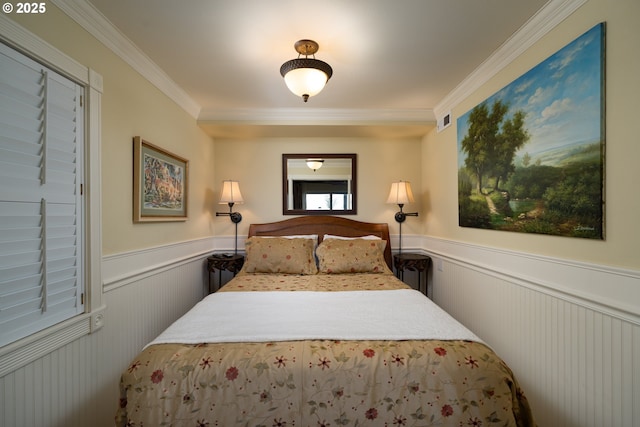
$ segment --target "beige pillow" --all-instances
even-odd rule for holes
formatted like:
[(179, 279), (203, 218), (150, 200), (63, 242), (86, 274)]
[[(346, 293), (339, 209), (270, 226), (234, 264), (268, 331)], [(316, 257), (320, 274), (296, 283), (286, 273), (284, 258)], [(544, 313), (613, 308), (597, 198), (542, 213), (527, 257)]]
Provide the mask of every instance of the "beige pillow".
[(316, 251), (319, 263), (319, 271), (323, 273), (381, 273), (389, 271), (384, 258), (384, 250), (386, 246), (386, 241), (382, 240), (356, 239), (345, 240), (339, 239), (329, 239), (321, 243), (318, 247)]
[(246, 240), (245, 244), (246, 252), (246, 260), (244, 266), (244, 270), (249, 273), (274, 273), (297, 274), (317, 274), (317, 269), (314, 256), (314, 251), (315, 241), (311, 239), (270, 237), (271, 238), (253, 236)]

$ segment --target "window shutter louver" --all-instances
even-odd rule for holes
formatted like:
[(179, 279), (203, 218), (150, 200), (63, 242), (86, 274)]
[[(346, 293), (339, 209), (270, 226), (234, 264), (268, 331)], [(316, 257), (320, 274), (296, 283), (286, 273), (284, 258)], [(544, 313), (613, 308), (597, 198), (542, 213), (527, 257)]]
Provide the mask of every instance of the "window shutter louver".
[(80, 101), (83, 88), (68, 79), (0, 43), (0, 347), (84, 312), (81, 297), (83, 291), (82, 244), (82, 204), (79, 190), (82, 176), (83, 112)]

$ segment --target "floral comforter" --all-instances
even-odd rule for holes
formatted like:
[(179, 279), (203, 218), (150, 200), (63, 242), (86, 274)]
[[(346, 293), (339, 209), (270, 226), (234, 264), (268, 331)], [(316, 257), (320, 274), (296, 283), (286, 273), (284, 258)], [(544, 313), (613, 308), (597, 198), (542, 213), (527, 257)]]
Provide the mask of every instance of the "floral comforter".
[[(149, 346), (133, 360), (121, 376), (119, 408), (116, 415), (117, 426), (297, 426), (428, 426), (432, 425), (461, 426), (531, 426), (535, 425), (526, 399), (511, 371), (495, 353), (482, 343), (467, 341), (432, 340), (408, 341), (357, 341), (308, 340), (253, 343), (158, 344)], [(265, 290), (271, 288), (291, 290), (310, 290), (309, 286), (320, 286), (325, 290), (350, 290), (340, 279), (333, 286), (327, 278), (314, 279), (302, 276), (283, 276), (241, 275), (222, 288), (226, 291)], [(372, 289), (397, 289), (406, 287), (392, 275), (357, 275), (355, 288), (366, 289), (368, 280)]]
[(246, 273), (241, 271), (236, 277), (221, 288), (218, 292), (233, 291), (344, 291), (371, 290), (385, 290), (406, 289), (411, 288), (395, 277), (391, 271), (378, 274), (365, 273), (347, 274), (327, 274), (301, 275), (254, 273)]

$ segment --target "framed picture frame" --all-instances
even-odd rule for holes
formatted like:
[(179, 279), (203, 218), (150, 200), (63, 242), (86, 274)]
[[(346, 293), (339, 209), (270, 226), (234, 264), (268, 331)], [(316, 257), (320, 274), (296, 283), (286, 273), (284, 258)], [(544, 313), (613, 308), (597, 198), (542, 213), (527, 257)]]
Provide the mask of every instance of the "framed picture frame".
[(602, 21), (457, 119), (458, 167), (458, 214), (460, 226), (475, 228), (601, 240), (605, 240), (605, 95), (606, 25)]
[(186, 221), (187, 217), (188, 187), (188, 177), (189, 161), (166, 150), (154, 145), (138, 136), (133, 138), (134, 158), (133, 195), (133, 219), (134, 223), (152, 222)]

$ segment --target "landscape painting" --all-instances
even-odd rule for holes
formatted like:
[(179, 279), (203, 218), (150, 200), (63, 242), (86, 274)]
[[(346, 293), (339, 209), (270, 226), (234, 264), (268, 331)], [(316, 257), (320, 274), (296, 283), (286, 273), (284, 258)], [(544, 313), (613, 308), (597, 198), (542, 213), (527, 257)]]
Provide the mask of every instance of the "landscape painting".
[(596, 239), (604, 239), (604, 78), (605, 24), (600, 23), (501, 90), (457, 119), (459, 226), (467, 227)]
[(187, 198), (188, 160), (171, 153), (136, 136), (134, 140), (134, 185), (133, 222), (183, 221), (187, 220)]

